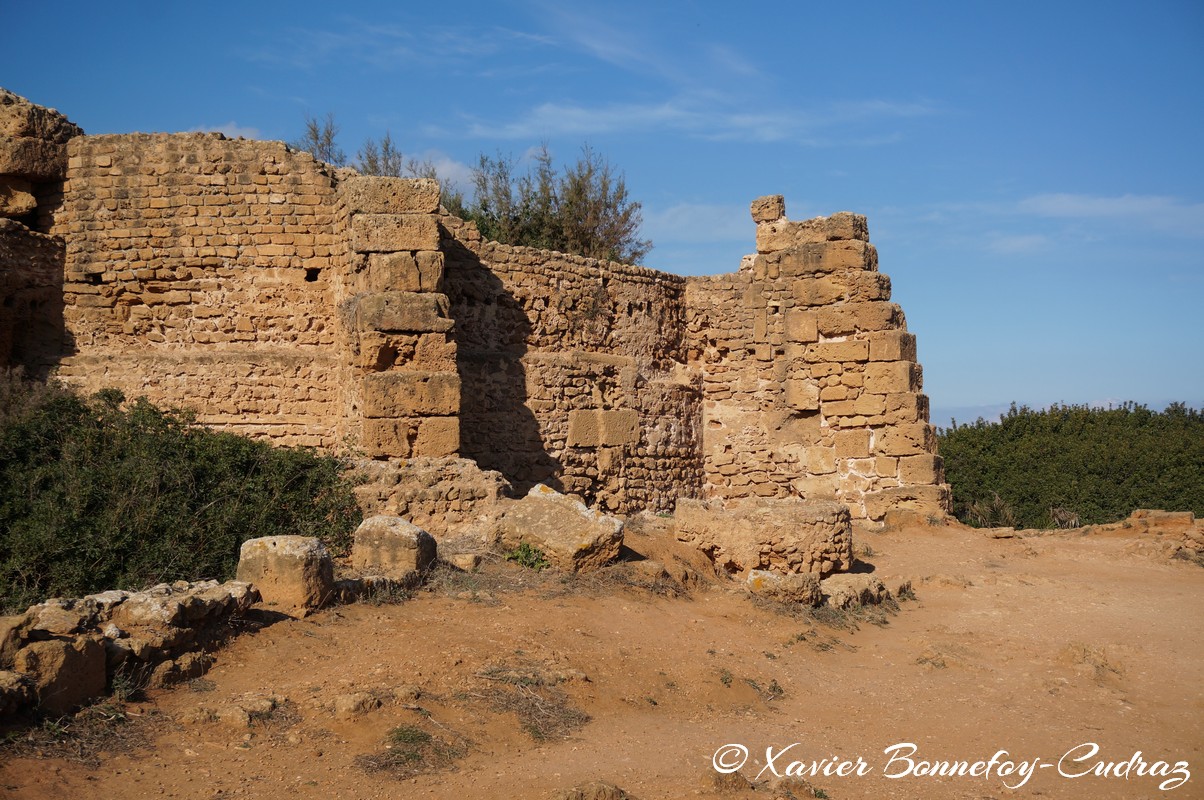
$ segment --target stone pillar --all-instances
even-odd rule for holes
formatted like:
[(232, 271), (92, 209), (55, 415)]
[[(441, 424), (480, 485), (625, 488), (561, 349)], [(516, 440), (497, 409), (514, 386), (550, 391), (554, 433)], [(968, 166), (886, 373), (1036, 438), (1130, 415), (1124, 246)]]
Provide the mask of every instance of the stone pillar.
[(339, 186), (341, 212), (348, 218), (354, 267), (346, 320), (352, 331), (360, 419), (359, 446), (371, 457), (453, 456), (459, 452), (460, 382), (456, 367), (456, 350), (446, 294), (440, 293), (444, 264), (438, 223), (439, 187), (434, 180), (358, 176), (344, 179)]

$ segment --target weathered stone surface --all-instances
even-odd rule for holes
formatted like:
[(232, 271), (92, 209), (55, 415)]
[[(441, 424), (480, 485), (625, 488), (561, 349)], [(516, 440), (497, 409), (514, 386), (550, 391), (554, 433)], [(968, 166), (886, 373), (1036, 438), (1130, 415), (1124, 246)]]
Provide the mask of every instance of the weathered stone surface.
[(813, 607), (820, 605), (823, 601), (823, 594), (820, 588), (820, 579), (816, 573), (792, 573), (782, 574), (766, 570), (755, 569), (749, 571), (746, 583), (751, 592), (785, 603), (796, 603)]
[(439, 248), (439, 234), (436, 216), (416, 214), (358, 214), (352, 218), (352, 249), (358, 253), (434, 250)]
[(477, 532), (490, 528), (498, 511), (499, 500), (510, 487), (499, 472), (482, 470), (476, 463), (466, 459), (415, 457), (383, 461), (365, 460), (356, 462), (355, 473), (365, 479), (354, 491), (364, 516), (380, 514), (403, 517), (441, 538), (450, 533)]
[(56, 639), (32, 642), (17, 652), (14, 661), (14, 670), (27, 675), (33, 684), (40, 709), (50, 714), (64, 714), (79, 705), (104, 693), (106, 681), (105, 649), (97, 636), (78, 636), (71, 639)]
[(363, 413), (366, 418), (393, 418), (423, 416), (449, 416), (458, 414), (460, 407), (460, 378), (453, 372), (391, 371), (368, 375), (363, 378)]
[(366, 518), (353, 533), (352, 566), (358, 571), (365, 573), (377, 573), (392, 578), (401, 578), (413, 572), (422, 572), (432, 567), (436, 559), (436, 541), (429, 533), (404, 519), (394, 516), (377, 515)]
[(64, 116), (53, 109), (37, 105), (18, 95), (4, 89), (0, 89), (0, 137), (19, 137), (40, 139), (60, 144), (66, 143), (70, 138), (81, 135), (83, 131)]
[(67, 151), (64, 145), (33, 138), (0, 138), (0, 175), (17, 176), (37, 181), (61, 180), (65, 174), (67, 163)]
[(758, 198), (752, 201), (750, 208), (753, 220), (757, 223), (774, 222), (782, 219), (785, 215), (785, 203), (783, 195), (772, 195)]
[(0, 176), (0, 216), (7, 217), (19, 217), (28, 214), (37, 208), (37, 200), (33, 193), (33, 187), (26, 179), (8, 176)]
[(440, 191), (438, 183), (434, 180), (425, 178), (414, 179), (378, 176), (361, 176), (344, 179), (339, 186), (339, 196), (349, 214), (367, 213), (372, 214), (434, 214), (438, 212)]
[(579, 572), (595, 570), (617, 557), (623, 541), (623, 521), (588, 508), (577, 499), (561, 494), (543, 484), (536, 484), (524, 498), (506, 504), (495, 528), (494, 540), (505, 549), (513, 549), (525, 542), (542, 550), (553, 565), (567, 571)]
[(304, 616), (328, 602), (333, 590), (333, 563), (324, 545), (317, 538), (297, 536), (277, 536), (248, 540), (241, 545), (237, 576), (237, 580), (252, 584), (259, 592), (264, 603), (292, 615)]
[(444, 276), (444, 254), (427, 251), (414, 252), (374, 253), (368, 255), (366, 284), (363, 289), (370, 292), (438, 292)]
[(36, 690), (30, 677), (22, 673), (6, 670), (0, 670), (0, 719), (17, 713), (26, 708), (32, 707), (36, 701)]
[(419, 333), (428, 332), (445, 332), (451, 330), (454, 324), (447, 316), (448, 307), (445, 295), (431, 293), (399, 292), (381, 292), (362, 296), (356, 304), (357, 325), (360, 330)]
[(860, 574), (842, 574), (825, 578), (820, 584), (825, 603), (833, 608), (846, 610), (860, 606), (875, 605), (881, 604), (891, 597), (884, 584), (881, 580), (870, 575)]
[(882, 521), (889, 510), (896, 509), (910, 510), (925, 515), (943, 516), (952, 510), (951, 494), (948, 485), (918, 485), (894, 487), (866, 493), (864, 498), (866, 517), (871, 520)]
[(828, 501), (749, 499), (725, 509), (717, 503), (684, 499), (678, 502), (675, 518), (678, 539), (693, 544), (707, 554), (718, 568), (730, 573), (743, 574), (753, 570), (770, 570), (781, 573), (816, 573), (822, 576), (850, 567), (853, 561), (851, 525), (848, 509), (839, 503)]

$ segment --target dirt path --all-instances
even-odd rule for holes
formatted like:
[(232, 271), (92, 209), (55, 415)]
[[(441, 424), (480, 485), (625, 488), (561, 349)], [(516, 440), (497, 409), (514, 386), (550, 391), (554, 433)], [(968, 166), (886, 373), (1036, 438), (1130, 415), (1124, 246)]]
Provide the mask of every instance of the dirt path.
[[(855, 631), (836, 629), (756, 604), (730, 584), (697, 587), (684, 597), (667, 597), (636, 588), (540, 580), (527, 590), (497, 592), (488, 576), (394, 605), (349, 605), (240, 637), (202, 681), (155, 695), (138, 709), (170, 716), (149, 750), (106, 756), (95, 770), (61, 759), (12, 758), (0, 767), (0, 796), (17, 798), (160, 797), (203, 798), (544, 798), (588, 780), (608, 780), (638, 798), (775, 796), (764, 783), (755, 792), (717, 788), (713, 758), (722, 745), (741, 744), (751, 752), (740, 773), (751, 779), (766, 766), (766, 748), (787, 749), (761, 776), (762, 781), (794, 761), (863, 761), (866, 774), (807, 778), (830, 798), (1079, 798), (1204, 797), (1204, 646), (1197, 632), (1204, 615), (1204, 569), (1142, 554), (1129, 536), (1035, 536), (998, 540), (958, 529), (918, 528), (860, 537), (877, 574), (912, 577), (917, 597), (880, 625), (863, 618)], [(884, 750), (905, 743), (916, 746), (912, 760), (970, 761), (1041, 759), (1031, 775), (923, 777)], [(1169, 776), (1065, 777), (1104, 762), (1129, 762), (1139, 750), (1145, 763), (1187, 761), (1192, 779), (1177, 789), (1158, 789)], [(365, 768), (364, 756), (408, 766), (449, 762), (453, 768), (407, 777)], [(671, 545), (649, 538), (632, 546), (669, 560)], [(1100, 753), (1079, 763), (1059, 758), (1090, 742)], [(409, 732), (385, 750), (390, 730)], [(525, 577), (497, 566), (503, 580)]]

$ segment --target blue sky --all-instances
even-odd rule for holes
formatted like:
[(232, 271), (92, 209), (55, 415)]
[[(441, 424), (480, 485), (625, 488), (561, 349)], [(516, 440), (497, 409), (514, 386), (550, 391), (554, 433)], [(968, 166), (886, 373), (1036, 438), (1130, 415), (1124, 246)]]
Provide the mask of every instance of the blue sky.
[(586, 142), (624, 172), (631, 196), (643, 203), (644, 235), (655, 242), (646, 265), (687, 275), (733, 271), (754, 245), (748, 203), (760, 194), (784, 194), (793, 220), (849, 209), (869, 216), (870, 234), (918, 341), (935, 423), (996, 413), (1011, 401), (1030, 404), (1181, 401), (1204, 408), (1204, 354), (1200, 308), (1204, 280), (1204, 3), (1183, 2), (884, 2), (744, 4), (721, 2), (379, 2), (35, 3), (0, 0), (6, 44), (0, 51), (0, 86), (64, 112), (89, 133), (213, 129), (265, 139), (295, 139), (308, 115), (334, 113), (347, 153), (387, 131), (407, 154), (435, 161), (449, 175), (462, 177), (480, 153), (520, 156), (546, 141), (558, 163), (573, 161)]

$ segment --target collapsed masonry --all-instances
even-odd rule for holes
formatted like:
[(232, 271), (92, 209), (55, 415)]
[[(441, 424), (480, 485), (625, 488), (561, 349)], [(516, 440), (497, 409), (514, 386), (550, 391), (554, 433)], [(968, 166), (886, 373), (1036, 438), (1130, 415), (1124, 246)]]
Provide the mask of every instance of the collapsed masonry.
[[(202, 423), (287, 444), (358, 448), (370, 457), (428, 464), (428, 473), (461, 474), (466, 464), (498, 472), (521, 492), (541, 482), (612, 513), (672, 510), (680, 497), (716, 503), (793, 498), (838, 500), (859, 520), (881, 521), (892, 508), (940, 515), (950, 504), (911, 336), (878, 263), (863, 217), (847, 213), (801, 222), (787, 221), (781, 196), (753, 203), (757, 250), (733, 274), (694, 278), (482, 240), (474, 226), (444, 212), (431, 181), (365, 177), (321, 163), (280, 143), (228, 139), (219, 134), (85, 135), (61, 115), (0, 90), (0, 364), (21, 365), (89, 390), (112, 386), (154, 402), (195, 409)], [(437, 477), (421, 505), (430, 520), (465, 513), (475, 498)]]

